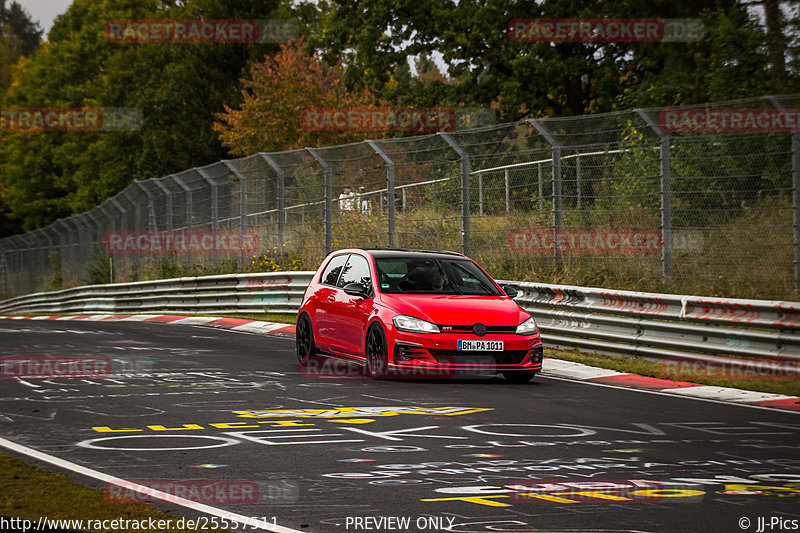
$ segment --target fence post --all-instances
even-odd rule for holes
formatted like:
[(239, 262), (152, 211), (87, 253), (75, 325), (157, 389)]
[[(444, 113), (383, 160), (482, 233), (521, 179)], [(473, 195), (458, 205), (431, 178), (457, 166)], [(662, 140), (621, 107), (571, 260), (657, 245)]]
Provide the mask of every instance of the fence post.
[(186, 194), (186, 211), (185, 215), (186, 219), (186, 229), (190, 232), (193, 228), (193, 190), (177, 175), (171, 175), (170, 177), (183, 189)]
[(318, 153), (317, 149), (308, 147), (305, 148), (324, 169), (325, 177), (324, 200), (324, 205), (325, 227), (324, 231), (325, 237), (325, 255), (331, 254), (332, 249), (332, 197), (333, 193), (332, 182), (332, 168), (328, 162)]
[(158, 227), (154, 204), (152, 192), (143, 184), (141, 180), (134, 180), (134, 184), (145, 194), (148, 200), (148, 218), (147, 229), (150, 230), (158, 231)]
[[(41, 287), (45, 286), (48, 278), (48, 250), (52, 248), (52, 240), (48, 234), (47, 236), (46, 228), (42, 228), (30, 233), (35, 240), (39, 252), (41, 277), (39, 281)], [(46, 239), (46, 243), (39, 239), (40, 235)]]
[(538, 197), (539, 211), (543, 211), (543, 184), (542, 167), (541, 163), (537, 163), (538, 175)]
[(115, 197), (110, 198), (110, 202), (116, 207), (119, 212), (121, 216), (120, 218), (121, 222), (121, 228), (124, 232), (129, 230), (128, 223), (127, 210), (124, 209)]
[(64, 281), (71, 283), (80, 281), (78, 274), (82, 269), (76, 265), (89, 257), (87, 254), (81, 254), (81, 230), (83, 225), (79, 223), (80, 215), (76, 216), (72, 216), (62, 219), (63, 226), (67, 228), (69, 236), (70, 232), (74, 237), (74, 243), (70, 237), (68, 248), (68, 252), (69, 260), (62, 263), (62, 276), (65, 269), (65, 265), (70, 268), (70, 272), (76, 276)]
[(243, 267), (245, 254), (244, 247), (244, 235), (246, 231), (247, 223), (247, 205), (246, 201), (247, 181), (247, 177), (234, 166), (230, 161), (222, 160), (221, 162), (239, 179), (240, 183), (239, 192), (240, 190), (240, 237), (242, 245), (241, 256)]
[[(83, 220), (81, 217), (81, 221), (84, 225), (87, 231), (87, 242), (89, 246), (86, 254), (85, 259), (93, 258), (96, 250), (95, 245), (89, 236), (93, 233), (94, 229), (95, 236), (99, 236), (99, 231), (100, 225), (91, 210), (84, 213), (89, 220), (90, 221)], [(102, 244), (103, 239), (101, 239)]]
[(505, 198), (505, 209), (507, 214), (510, 214), (510, 190), (509, 175), (509, 171), (507, 167), (504, 171)]
[[(112, 197), (110, 201), (118, 210), (120, 214), (121, 226), (121, 231), (129, 231), (128, 222), (127, 211), (122, 207), (116, 199)], [(113, 284), (114, 266), (113, 257), (112, 255), (111, 267), (110, 265), (112, 282)], [(126, 263), (130, 264), (131, 260), (127, 260)]]
[[(107, 201), (99, 205), (98, 204), (98, 209), (104, 214), (108, 223), (106, 227), (110, 227), (112, 231), (117, 231), (117, 225), (115, 221), (114, 217), (110, 212), (106, 210), (106, 205)], [(113, 259), (114, 255), (110, 252), (109, 254), (110, 276), (109, 274), (110, 283), (114, 283)], [(105, 235), (103, 235), (103, 241), (105, 244)]]
[(670, 137), (644, 109), (635, 109), (638, 115), (660, 139), (660, 166), (661, 220), (662, 244), (662, 282), (665, 287), (672, 287), (672, 224), (671, 191)]
[(56, 244), (55, 248), (57, 257), (57, 265), (54, 265), (54, 272), (58, 273), (61, 279), (61, 284), (56, 288), (62, 288), (64, 281), (64, 264), (68, 263), (69, 253), (69, 228), (66, 223), (64, 218), (59, 218), (46, 229), (50, 229), (56, 236)]
[(366, 143), (387, 163), (387, 199), (386, 203), (387, 207), (387, 244), (390, 249), (394, 246), (395, 222), (395, 165), (393, 161), (375, 141), (366, 139)]
[(129, 205), (133, 206), (134, 220), (134, 230), (141, 231), (147, 229), (144, 224), (142, 215), (141, 211), (141, 207), (139, 202), (134, 202), (128, 195), (130, 190), (130, 186), (119, 193), (119, 197), (125, 199)]
[[(197, 167), (193, 169), (207, 182), (211, 189), (211, 216), (212, 230), (216, 232), (219, 228), (218, 203), (218, 187), (216, 182), (207, 173), (204, 169)], [(218, 257), (218, 252), (216, 255)]]
[(173, 195), (171, 190), (162, 183), (163, 179), (162, 178), (150, 180), (165, 194), (165, 220), (166, 230), (171, 231), (173, 230)]
[[(8, 287), (7, 279), (8, 275), (8, 271), (6, 259), (6, 252), (2, 251), (0, 254), (0, 295), (1, 293), (4, 299), (9, 297), (7, 286)], [(0, 248), (1, 249), (5, 250), (5, 246)]]
[[(558, 237), (562, 229), (562, 184), (561, 161), (561, 145), (539, 120), (535, 119), (529, 119), (534, 128), (540, 133), (551, 146), (552, 156), (553, 203), (553, 221), (554, 243), (554, 251), (556, 258), (560, 258), (561, 252), (558, 243)], [(541, 166), (540, 168), (540, 178), (541, 176)]]
[(462, 254), (470, 256), (470, 190), (469, 155), (463, 147), (447, 132), (440, 132), (438, 133), (447, 143), (460, 157), (461, 185), (462, 221)]
[(581, 160), (580, 153), (576, 151), (576, 206), (579, 211), (581, 208), (581, 199), (582, 201), (581, 192)]
[[(29, 258), (34, 252), (33, 246), (38, 245), (38, 243), (34, 232), (17, 235), (11, 238), (18, 238), (23, 244), (22, 250), (26, 250)], [(25, 261), (21, 252), (20, 257), (20, 265), (27, 266), (28, 276), (28, 287), (27, 291), (19, 291), (23, 294), (26, 292), (36, 292), (37, 284), (35, 278), (33, 265)], [(26, 239), (31, 237), (33, 240), (33, 245)], [(39, 273), (44, 277), (44, 269)], [(43, 256), (40, 253), (40, 258)]]
[(285, 170), (276, 163), (274, 159), (267, 154), (263, 153), (258, 153), (276, 173), (277, 181), (277, 196), (276, 200), (278, 233), (278, 245), (283, 248), (285, 236), (285, 223), (286, 219), (285, 204)]
[[(118, 230), (117, 226), (114, 222), (114, 217), (110, 212), (106, 210), (106, 202), (104, 202), (96, 206), (102, 213), (106, 218), (107, 222), (106, 226), (110, 228), (110, 230)], [(103, 236), (103, 240), (105, 240), (105, 233)]]

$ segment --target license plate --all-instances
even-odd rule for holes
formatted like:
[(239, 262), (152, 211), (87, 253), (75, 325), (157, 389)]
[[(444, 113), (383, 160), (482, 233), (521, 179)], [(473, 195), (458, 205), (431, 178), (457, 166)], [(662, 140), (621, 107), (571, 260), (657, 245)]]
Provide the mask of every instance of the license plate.
[(458, 340), (458, 351), (504, 351), (504, 341), (474, 340)]

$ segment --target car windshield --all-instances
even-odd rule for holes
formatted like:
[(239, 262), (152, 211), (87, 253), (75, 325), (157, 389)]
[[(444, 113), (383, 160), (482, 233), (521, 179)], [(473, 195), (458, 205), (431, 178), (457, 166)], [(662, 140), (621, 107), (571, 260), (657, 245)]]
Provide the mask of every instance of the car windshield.
[(375, 258), (381, 292), (391, 294), (446, 294), (485, 295), (498, 296), (503, 295), (483, 271), (468, 259), (456, 258), (418, 258), (391, 257), (387, 258)]

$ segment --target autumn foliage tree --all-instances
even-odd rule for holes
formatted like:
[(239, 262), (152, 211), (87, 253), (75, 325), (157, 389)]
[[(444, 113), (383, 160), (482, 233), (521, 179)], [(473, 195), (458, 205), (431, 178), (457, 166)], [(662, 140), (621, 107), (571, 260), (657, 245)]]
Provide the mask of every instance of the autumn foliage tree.
[(302, 37), (295, 42), (282, 45), (279, 53), (251, 63), (249, 69), (249, 77), (243, 80), (242, 105), (235, 109), (225, 104), (225, 112), (216, 114), (217, 121), (214, 126), (222, 143), (235, 155), (247, 155), (259, 152), (277, 151), (314, 146), (331, 145), (363, 140), (365, 132), (321, 131), (310, 130), (303, 125), (302, 114), (305, 109), (367, 107), (374, 101), (368, 91), (348, 92), (343, 84), (344, 69), (340, 63), (331, 66), (321, 61), (317, 55), (310, 55), (304, 51), (305, 43)]

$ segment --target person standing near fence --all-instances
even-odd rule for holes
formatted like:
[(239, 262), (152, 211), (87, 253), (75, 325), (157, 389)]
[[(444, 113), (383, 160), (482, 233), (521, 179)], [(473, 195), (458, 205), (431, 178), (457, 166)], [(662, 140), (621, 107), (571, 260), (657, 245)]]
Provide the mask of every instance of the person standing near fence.
[(348, 185), (344, 185), (341, 193), (338, 198), (339, 207), (340, 211), (354, 211), (355, 195), (352, 191), (352, 187)]
[(365, 187), (360, 185), (358, 196), (359, 207), (361, 214), (370, 215), (372, 211), (371, 203), (370, 199), (366, 197), (365, 192)]

